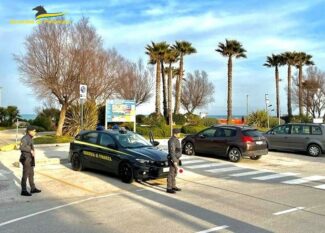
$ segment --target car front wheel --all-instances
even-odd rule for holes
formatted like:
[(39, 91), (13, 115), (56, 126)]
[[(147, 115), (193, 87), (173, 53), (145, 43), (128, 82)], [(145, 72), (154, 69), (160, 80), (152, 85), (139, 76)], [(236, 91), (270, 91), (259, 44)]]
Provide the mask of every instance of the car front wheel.
[(195, 153), (194, 146), (191, 142), (187, 142), (184, 147), (184, 153), (187, 155), (194, 155)]
[(228, 154), (229, 160), (232, 162), (239, 162), (241, 159), (241, 152), (238, 148), (234, 147), (230, 149), (229, 148)]
[(314, 144), (312, 144), (308, 146), (307, 152), (310, 156), (317, 157), (321, 154), (321, 149), (318, 145)]
[(84, 168), (82, 162), (82, 161), (78, 153), (74, 153), (71, 158), (71, 165), (73, 170), (76, 171), (82, 171)]
[(131, 165), (127, 162), (125, 162), (120, 165), (119, 174), (122, 181), (122, 182), (127, 183), (132, 183), (134, 179), (133, 169)]
[(251, 156), (250, 159), (254, 160), (258, 160), (263, 156), (260, 155), (258, 156)]

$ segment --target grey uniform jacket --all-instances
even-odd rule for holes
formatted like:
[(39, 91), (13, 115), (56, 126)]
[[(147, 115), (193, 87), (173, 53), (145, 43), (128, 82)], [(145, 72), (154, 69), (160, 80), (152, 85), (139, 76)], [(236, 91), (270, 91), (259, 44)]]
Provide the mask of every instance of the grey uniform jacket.
[(168, 150), (170, 158), (174, 163), (178, 163), (181, 156), (182, 156), (181, 145), (179, 139), (178, 139), (174, 136), (170, 138), (168, 142)]
[[(34, 148), (32, 137), (30, 135), (26, 134), (21, 140), (20, 147), (21, 153), (20, 162), (24, 163), (26, 156), (31, 156), (31, 151), (35, 149)], [(35, 163), (34, 158), (33, 156), (32, 162), (32, 166), (35, 166)]]

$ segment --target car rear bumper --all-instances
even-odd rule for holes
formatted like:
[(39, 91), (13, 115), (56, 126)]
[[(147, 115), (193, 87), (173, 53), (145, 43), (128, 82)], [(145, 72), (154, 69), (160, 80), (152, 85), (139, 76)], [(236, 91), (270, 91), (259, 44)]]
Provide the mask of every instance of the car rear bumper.
[(242, 152), (242, 156), (245, 157), (260, 156), (269, 154), (268, 153), (268, 149), (261, 149), (259, 150), (253, 150)]

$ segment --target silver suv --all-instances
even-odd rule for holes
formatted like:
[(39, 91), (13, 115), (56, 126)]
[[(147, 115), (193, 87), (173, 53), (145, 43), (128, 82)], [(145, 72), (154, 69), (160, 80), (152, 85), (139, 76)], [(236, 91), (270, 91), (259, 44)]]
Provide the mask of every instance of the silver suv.
[(310, 155), (316, 157), (325, 152), (325, 124), (303, 123), (291, 123), (278, 126), (270, 130), (263, 135), (266, 137), (268, 145), (268, 149), (282, 150), (289, 151), (305, 151)]

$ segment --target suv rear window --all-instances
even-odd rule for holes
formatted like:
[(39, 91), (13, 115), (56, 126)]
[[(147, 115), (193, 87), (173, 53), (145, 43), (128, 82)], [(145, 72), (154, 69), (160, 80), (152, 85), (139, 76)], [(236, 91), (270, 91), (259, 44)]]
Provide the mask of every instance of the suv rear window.
[(242, 131), (243, 135), (247, 136), (256, 137), (261, 137), (263, 136), (259, 131), (255, 130), (244, 130)]
[(320, 127), (318, 126), (312, 126), (311, 129), (313, 135), (322, 135), (322, 131)]

